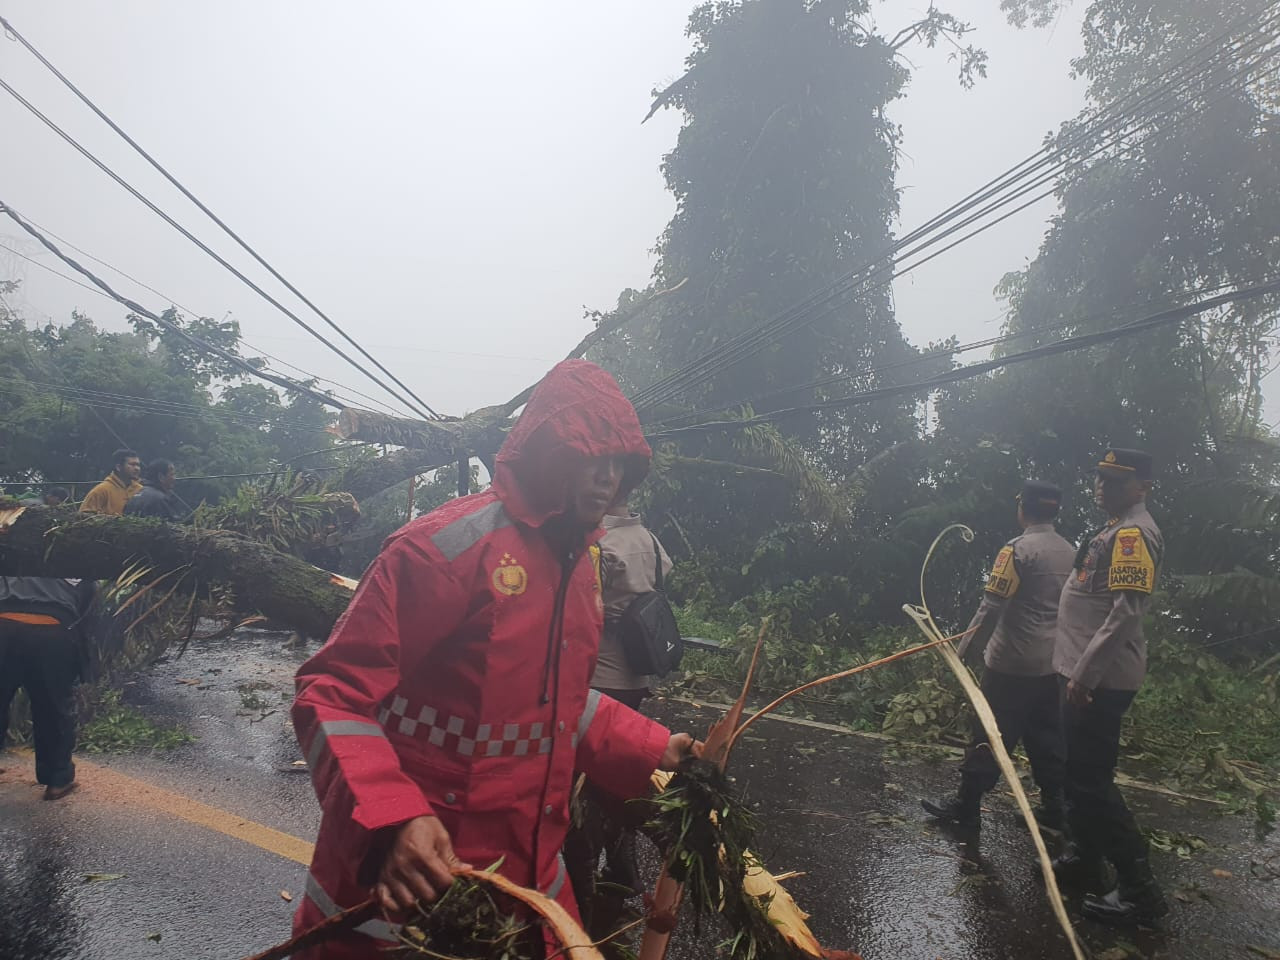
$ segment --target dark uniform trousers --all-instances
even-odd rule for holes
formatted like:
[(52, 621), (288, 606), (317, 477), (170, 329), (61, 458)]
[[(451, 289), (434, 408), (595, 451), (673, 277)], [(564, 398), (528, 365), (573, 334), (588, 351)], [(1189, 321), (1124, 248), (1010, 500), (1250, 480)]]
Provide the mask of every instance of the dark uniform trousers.
[(72, 758), (76, 734), (76, 716), (74, 689), (80, 670), (74, 633), (65, 626), (24, 624), (0, 618), (0, 748), (7, 735), (11, 702), (19, 687), (25, 688), (30, 701), (38, 783), (48, 786), (62, 786), (74, 780), (75, 770)]
[(1069, 823), (1080, 853), (1086, 860), (1097, 861), (1104, 855), (1114, 863), (1122, 882), (1128, 879), (1133, 865), (1147, 856), (1148, 846), (1114, 781), (1119, 751), (1122, 720), (1137, 691), (1100, 689), (1092, 691), (1092, 703), (1082, 707), (1069, 704), (1065, 697), (1067, 679), (1060, 676), (1064, 728), (1067, 745), (1067, 770), (1066, 783)]
[[(1038, 677), (1018, 676), (989, 669), (984, 670), (981, 688), (992, 709), (1006, 750), (1011, 751), (1020, 743), (1024, 743), (1034, 778), (1042, 793), (1042, 798), (1050, 802), (1061, 794), (1064, 785), (1066, 752), (1063, 739), (1056, 674)], [(985, 731), (975, 716), (972, 740), (961, 766), (961, 793), (972, 795), (987, 792), (997, 784), (1000, 772)]]

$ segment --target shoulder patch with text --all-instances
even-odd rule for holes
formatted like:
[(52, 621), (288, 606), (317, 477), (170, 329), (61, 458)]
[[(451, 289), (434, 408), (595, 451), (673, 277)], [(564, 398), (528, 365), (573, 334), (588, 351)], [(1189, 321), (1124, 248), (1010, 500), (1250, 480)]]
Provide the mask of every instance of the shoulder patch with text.
[(1012, 596), (1018, 588), (1020, 580), (1013, 561), (1014, 549), (1012, 545), (1006, 545), (1001, 549), (995, 560), (985, 588), (987, 592), (1006, 599)]
[(1108, 578), (1109, 590), (1131, 590), (1149, 594), (1153, 591), (1155, 576), (1154, 564), (1139, 527), (1131, 527), (1118, 530), (1114, 539)]

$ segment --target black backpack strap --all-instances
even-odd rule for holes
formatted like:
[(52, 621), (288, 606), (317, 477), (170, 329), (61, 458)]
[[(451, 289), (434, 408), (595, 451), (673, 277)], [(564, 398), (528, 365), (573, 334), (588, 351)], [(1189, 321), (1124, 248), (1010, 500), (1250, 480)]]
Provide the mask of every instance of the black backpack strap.
[(664, 578), (662, 568), (662, 561), (661, 548), (654, 534), (650, 532), (651, 539), (654, 545), (655, 559), (655, 590), (659, 592), (664, 592)]

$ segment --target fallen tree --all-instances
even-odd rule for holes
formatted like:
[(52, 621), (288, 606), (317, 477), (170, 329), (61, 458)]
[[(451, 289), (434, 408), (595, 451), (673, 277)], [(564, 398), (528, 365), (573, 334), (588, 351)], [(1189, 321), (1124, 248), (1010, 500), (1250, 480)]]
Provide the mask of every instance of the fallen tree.
[(183, 588), (195, 592), (218, 584), (231, 596), (222, 598), (244, 615), (260, 614), (309, 636), (326, 636), (351, 599), (356, 582), (320, 569), (257, 540), (227, 531), (193, 529), (152, 519), (80, 514), (70, 507), (31, 508), (12, 500), (0, 500), (0, 576), (42, 576), (112, 580), (131, 565), (139, 563), (151, 568), (150, 579), (171, 576), (180, 570), (189, 579)]

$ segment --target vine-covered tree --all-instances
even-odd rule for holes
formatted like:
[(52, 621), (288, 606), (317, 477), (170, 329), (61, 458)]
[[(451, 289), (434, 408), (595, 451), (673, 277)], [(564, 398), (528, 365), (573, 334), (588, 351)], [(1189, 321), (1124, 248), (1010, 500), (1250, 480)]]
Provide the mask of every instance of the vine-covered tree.
[[(1191, 0), (1095, 0), (1084, 13), (1085, 50), (1072, 66), (1087, 81), (1090, 104), (1078, 119), (1065, 123), (1050, 143), (1069, 147), (1073, 162), (1058, 185), (1059, 209), (1035, 258), (1026, 269), (1005, 276), (999, 291), (1010, 306), (1005, 330), (1021, 338), (1002, 349), (1017, 350), (1067, 335), (1105, 329), (1219, 289), (1248, 286), (1275, 276), (1280, 253), (1280, 99), (1255, 61), (1275, 50), (1275, 40), (1254, 29), (1269, 4), (1256, 0), (1207, 4)], [(1087, 477), (1097, 450), (1109, 443), (1147, 448), (1156, 458), (1161, 479), (1156, 501), (1164, 523), (1180, 535), (1170, 537), (1169, 572), (1214, 577), (1236, 605), (1236, 617), (1210, 617), (1218, 630), (1232, 631), (1250, 616), (1238, 604), (1251, 595), (1256, 619), (1276, 594), (1277, 560), (1274, 505), (1280, 453), (1261, 417), (1263, 379), (1272, 369), (1270, 357), (1280, 298), (1272, 297), (1233, 305), (1184, 323), (1007, 371), (948, 392), (940, 407), (941, 425), (934, 445), (941, 472), (982, 477), (971, 465), (981, 444), (1004, 449), (1024, 468), (1075, 488), (1069, 526), (1077, 533), (1097, 519), (1080, 478)], [(1141, 108), (1128, 134), (1114, 143), (1082, 136), (1090, 118), (1106, 105), (1132, 103), (1155, 82), (1175, 80), (1191, 65), (1204, 65), (1205, 72)], [(1005, 3), (1006, 8), (1037, 23), (1051, 7), (1044, 3)], [(1213, 580), (1198, 579), (1184, 597), (1212, 605)]]

